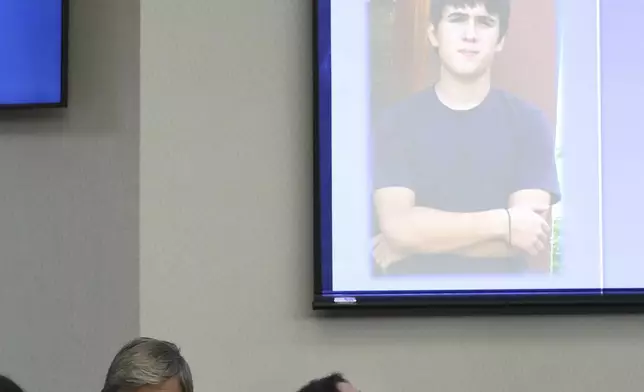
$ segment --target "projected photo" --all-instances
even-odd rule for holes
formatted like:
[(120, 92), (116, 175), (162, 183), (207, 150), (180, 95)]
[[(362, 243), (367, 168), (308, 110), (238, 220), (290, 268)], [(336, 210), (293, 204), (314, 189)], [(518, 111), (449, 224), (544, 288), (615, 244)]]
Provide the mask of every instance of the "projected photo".
[[(321, 281), (334, 292), (361, 292), (376, 293), (596, 289), (605, 285), (610, 265), (617, 271), (619, 261), (604, 264), (604, 193), (609, 192), (601, 172), (605, 164), (602, 147), (608, 112), (603, 112), (602, 71), (601, 41), (607, 33), (600, 29), (602, 10), (598, 1), (562, 0), (326, 0), (318, 2), (318, 103)], [(616, 42), (623, 33), (613, 30)]]
[(555, 144), (557, 129), (557, 29), (555, 1), (518, 1), (510, 5), (510, 0), (482, 1), (450, 0), (370, 0), (369, 5), (370, 102), (372, 141), (371, 165), (374, 196), (373, 264), (375, 273), (385, 275), (551, 273), (562, 265), (558, 250), (561, 218), (558, 204), (561, 198)]

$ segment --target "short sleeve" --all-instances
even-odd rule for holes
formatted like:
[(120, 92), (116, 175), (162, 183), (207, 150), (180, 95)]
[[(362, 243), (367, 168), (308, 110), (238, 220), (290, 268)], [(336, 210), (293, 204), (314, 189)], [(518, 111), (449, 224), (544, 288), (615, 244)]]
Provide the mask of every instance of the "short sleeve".
[(555, 133), (544, 113), (536, 109), (530, 109), (525, 116), (521, 116), (518, 120), (524, 124), (519, 134), (518, 147), (518, 161), (515, 191), (526, 189), (541, 189), (551, 194), (551, 203), (554, 204), (560, 201), (561, 195), (557, 171), (555, 144)]
[(372, 150), (372, 181), (374, 190), (389, 187), (403, 187), (412, 188), (412, 173), (409, 162), (411, 155), (409, 141), (400, 130), (405, 128), (391, 117), (386, 117), (378, 121), (372, 132), (373, 137)]

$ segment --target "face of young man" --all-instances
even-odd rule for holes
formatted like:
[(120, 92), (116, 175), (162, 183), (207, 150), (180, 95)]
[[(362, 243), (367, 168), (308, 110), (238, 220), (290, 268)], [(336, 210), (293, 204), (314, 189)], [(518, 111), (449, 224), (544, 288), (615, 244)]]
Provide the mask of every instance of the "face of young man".
[(504, 41), (500, 36), (499, 15), (493, 15), (489, 13), (485, 5), (480, 4), (473, 7), (463, 7), (445, 6), (438, 26), (431, 25), (429, 29), (429, 38), (432, 45), (436, 48), (444, 70), (459, 78), (467, 80), (476, 79), (488, 73), (490, 70), (496, 53), (503, 49)]

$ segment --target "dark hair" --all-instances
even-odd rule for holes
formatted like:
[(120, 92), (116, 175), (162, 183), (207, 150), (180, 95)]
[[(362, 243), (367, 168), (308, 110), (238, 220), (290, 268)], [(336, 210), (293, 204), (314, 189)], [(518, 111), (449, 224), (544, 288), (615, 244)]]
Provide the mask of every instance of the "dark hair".
[(440, 23), (445, 6), (452, 6), (457, 8), (468, 7), (474, 7), (478, 5), (484, 6), (491, 15), (498, 15), (499, 21), (500, 37), (504, 37), (507, 32), (509, 25), (510, 12), (511, 8), (510, 4), (510, 0), (432, 0), (430, 4), (430, 21), (432, 25), (436, 27)]
[(344, 376), (340, 373), (334, 373), (325, 377), (317, 379), (312, 380), (307, 384), (298, 390), (298, 392), (338, 392), (338, 384), (348, 382)]
[(22, 388), (9, 378), (5, 376), (0, 375), (0, 392), (25, 392)]

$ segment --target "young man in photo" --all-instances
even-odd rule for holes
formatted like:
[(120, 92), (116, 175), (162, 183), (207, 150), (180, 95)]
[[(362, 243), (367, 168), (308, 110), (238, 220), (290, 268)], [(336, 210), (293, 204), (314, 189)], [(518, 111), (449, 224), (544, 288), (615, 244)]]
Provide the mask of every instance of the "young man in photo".
[(437, 84), (391, 108), (376, 125), (373, 162), (374, 200), (378, 229), (373, 246), (374, 261), (386, 275), (449, 274), (499, 274), (549, 271), (551, 229), (549, 223), (550, 207), (560, 199), (555, 160), (554, 133), (543, 112), (507, 92), (491, 88), (491, 75), (495, 56), (503, 50), (510, 17), (510, 0), (431, 0), (428, 37), (440, 60), (440, 76)]

